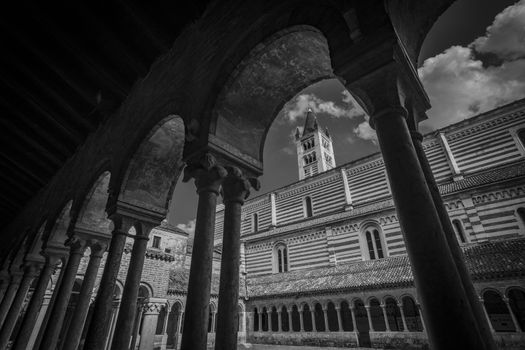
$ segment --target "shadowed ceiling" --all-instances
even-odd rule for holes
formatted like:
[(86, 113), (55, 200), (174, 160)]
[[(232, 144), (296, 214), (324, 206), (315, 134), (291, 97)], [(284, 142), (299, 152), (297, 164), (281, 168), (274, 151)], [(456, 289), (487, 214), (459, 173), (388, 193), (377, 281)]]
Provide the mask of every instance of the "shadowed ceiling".
[(44, 1), (30, 0), (13, 3), (0, 11), (0, 40), (2, 47), (0, 58), (0, 124), (2, 131), (0, 147), (0, 216), (4, 225), (43, 187), (93, 131), (110, 116), (126, 97), (134, 82), (147, 74), (149, 67), (158, 56), (167, 51), (183, 27), (200, 16), (206, 7), (207, 0), (192, 1), (182, 6), (176, 1), (147, 1), (130, 0), (48, 2)]

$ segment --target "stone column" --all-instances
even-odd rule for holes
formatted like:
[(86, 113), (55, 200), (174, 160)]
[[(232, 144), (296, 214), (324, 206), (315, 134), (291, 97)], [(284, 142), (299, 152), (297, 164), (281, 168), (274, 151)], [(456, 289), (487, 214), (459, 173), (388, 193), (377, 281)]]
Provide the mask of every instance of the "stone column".
[(271, 317), (273, 312), (270, 308), (269, 310), (267, 310), (268, 327), (268, 331), (271, 332), (273, 331), (272, 324), (272, 317)]
[(199, 162), (188, 165), (185, 169), (183, 181), (188, 181), (191, 177), (195, 178), (195, 183), (199, 197), (194, 240), (188, 285), (187, 300), (185, 308), (184, 331), (182, 335), (181, 350), (205, 350), (207, 346), (207, 331), (208, 309), (210, 295), (212, 268), (216, 203), (220, 185), (226, 174), (226, 170), (217, 165), (213, 156), (206, 153)]
[(107, 341), (110, 318), (113, 310), (113, 301), (117, 278), (128, 231), (131, 227), (133, 222), (129, 219), (117, 214), (111, 215), (114, 227), (110, 244), (98, 290), (93, 311), (93, 315), (88, 330), (83, 350), (98, 350), (103, 349)]
[(2, 327), (9, 310), (15, 297), (21, 281), (24, 272), (18, 271), (11, 273), (11, 278), (0, 307), (0, 328)]
[(429, 322), (428, 333), (431, 346), (437, 350), (454, 348), (475, 349), (485, 349), (478, 327), (471, 327), (476, 323), (445, 238), (441, 224), (412, 143), (405, 118), (407, 114), (405, 109), (392, 107), (383, 109), (374, 114), (373, 119), (388, 176), (390, 180), (392, 193), (412, 268), (416, 287), (425, 311), (425, 319)]
[(495, 331), (494, 329), (488, 313), (484, 304), (484, 299), (480, 297), (479, 299), (481, 304), (483, 305), (483, 308), (484, 314), (488, 323), (490, 327), (490, 331), (494, 333)]
[(158, 320), (159, 311), (159, 304), (155, 303), (146, 303), (143, 309), (143, 313), (141, 333), (140, 337), (139, 350), (149, 350), (153, 349), (154, 342), (155, 338), (155, 333)]
[(6, 270), (2, 270), (0, 273), (0, 304), (2, 301), (4, 296), (7, 289), (9, 285), (10, 277), (7, 271)]
[(509, 298), (505, 297), (504, 296), (503, 300), (505, 303), (511, 317), (514, 325), (515, 325), (516, 332), (520, 332), (519, 333), (523, 332), (517, 319), (511, 307), (509, 302)]
[(23, 304), (33, 280), (37, 275), (40, 268), (40, 264), (35, 262), (28, 262), (24, 267), (24, 274), (14, 299), (0, 332), (0, 349), (5, 349), (7, 346), (10, 338), (14, 329)]
[(112, 342), (116, 321), (120, 307), (120, 299), (113, 301), (112, 311), (108, 325), (108, 330), (106, 338), (105, 347), (104, 347), (106, 350), (110, 350), (110, 346)]
[(369, 305), (365, 305), (365, 307), (367, 315), (369, 326), (370, 331), (374, 331), (374, 329), (371, 314), (370, 310), (370, 306)]
[(91, 251), (88, 265), (84, 275), (84, 277), (79, 295), (77, 304), (75, 307), (72, 318), (64, 339), (62, 350), (76, 350), (80, 342), (85, 322), (88, 314), (91, 298), (101, 259), (106, 249), (107, 245), (106, 243), (94, 240), (88, 243)]
[(456, 237), (456, 235), (445, 207), (431, 168), (423, 148), (422, 143), (423, 138), (421, 134), (415, 131), (411, 131), (411, 136), (416, 153), (427, 183), (444, 232), (447, 244), (453, 259), (467, 297), (470, 306), (475, 317), (475, 320), (480, 331), (484, 343), (487, 350), (494, 350), (497, 348), (491, 333), (490, 326), (486, 320), (483, 309), (476, 292), (469, 272), (466, 266), (463, 254)]
[(387, 312), (385, 303), (380, 305), (381, 307), (384, 319), (386, 330), (388, 332), (390, 332), (391, 331), (389, 322)]
[(277, 315), (278, 321), (278, 332), (282, 332), (282, 312), (283, 311), (279, 310), (277, 312), (278, 317)]
[(142, 303), (137, 303), (136, 306), (137, 309), (133, 323), (133, 325), (131, 337), (131, 342), (129, 347), (131, 350), (135, 350), (137, 346), (137, 339), (139, 339), (140, 333), (139, 335), (141, 320), (142, 322), (142, 317), (144, 309), (144, 304)]
[(351, 312), (351, 316), (353, 325), (353, 331), (357, 333), (358, 332), (356, 320), (355, 313), (355, 306), (350, 306), (349, 308)]
[(38, 316), (40, 312), (48, 285), (51, 277), (55, 269), (61, 258), (61, 255), (49, 252), (45, 252), (46, 260), (40, 274), (37, 285), (33, 293), (28, 305), (17, 336), (14, 342), (12, 349), (17, 350), (26, 350), (27, 346), (36, 324)]
[(408, 332), (409, 331), (408, 328), (406, 321), (405, 315), (404, 312), (404, 307), (402, 303), (398, 303), (398, 307), (399, 307), (402, 320), (404, 331), (404, 332)]
[(293, 307), (289, 307), (291, 308), (287, 309), (288, 313), (287, 312), (288, 316), (289, 332), (293, 332), (293, 323), (292, 325), (293, 319), (292, 315), (293, 309)]
[(258, 317), (258, 330), (260, 333), (263, 329), (262, 328), (262, 310), (259, 310)]
[(329, 325), (327, 312), (327, 308), (325, 307), (323, 307), (324, 324), (325, 332), (329, 332)]
[(421, 305), (419, 303), (415, 305), (417, 306), (419, 313), (419, 315), (418, 315), (421, 321), (422, 329), (423, 332), (426, 332), (425, 323), (423, 318), (421, 309)]
[(112, 350), (128, 350), (133, 329), (133, 323), (137, 309), (137, 299), (147, 246), (148, 236), (153, 226), (146, 225), (145, 223), (141, 223), (140, 228), (136, 226), (137, 232), (134, 237), (134, 242), (132, 250), (127, 274), (121, 300), (120, 309), (116, 323), (112, 345)]
[(178, 318), (177, 327), (176, 333), (182, 333), (182, 321), (184, 312), (180, 311), (179, 314)]
[(300, 332), (304, 332), (305, 331), (304, 328), (304, 321), (303, 310), (302, 307), (299, 311), (300, 325)]
[(40, 349), (45, 350), (55, 350), (57, 346), (62, 325), (67, 309), (80, 262), (86, 247), (86, 242), (78, 237), (74, 236), (66, 241), (66, 245), (70, 246), (70, 254), (55, 301), (52, 308), (49, 320), (42, 338)]
[(312, 324), (312, 330), (313, 332), (317, 332), (316, 321), (315, 312), (315, 308), (310, 310), (311, 314)]
[(211, 329), (211, 333), (216, 333), (216, 323), (217, 313), (218, 312), (214, 311), (212, 313), (212, 320)]
[(338, 322), (338, 331), (341, 332), (343, 331), (343, 326), (341, 314), (340, 306), (336, 306), (335, 308), (336, 310)]
[(239, 285), (240, 251), (241, 211), (244, 201), (249, 195), (249, 191), (252, 182), (257, 191), (260, 187), (255, 179), (248, 180), (239, 168), (233, 167), (227, 167), (228, 174), (224, 179), (222, 185), (222, 194), (225, 207), (224, 216), (224, 224), (222, 248), (220, 281), (218, 303), (218, 325), (215, 340), (215, 350), (230, 349), (237, 349), (237, 336)]

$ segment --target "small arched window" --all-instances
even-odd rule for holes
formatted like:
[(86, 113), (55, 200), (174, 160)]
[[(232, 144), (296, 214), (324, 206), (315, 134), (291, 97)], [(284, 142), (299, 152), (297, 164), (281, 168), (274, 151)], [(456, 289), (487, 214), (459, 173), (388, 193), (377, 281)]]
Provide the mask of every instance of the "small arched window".
[(308, 196), (304, 198), (304, 216), (307, 217), (312, 217), (313, 215), (313, 210), (312, 201), (311, 197)]
[(280, 273), (283, 272), (287, 272), (289, 264), (288, 263), (288, 255), (287, 246), (283, 243), (278, 243), (274, 248), (273, 256), (274, 260), (274, 272)]
[(525, 208), (523, 207), (519, 207), (516, 211), (518, 217), (521, 221), (521, 223), (525, 228)]
[(379, 229), (375, 227), (370, 227), (365, 230), (366, 248), (367, 246), (368, 254), (370, 260), (380, 259), (384, 258), (384, 251), (380, 235)]
[(258, 222), (259, 220), (258, 215), (257, 213), (253, 213), (252, 218), (252, 232), (257, 232), (258, 230)]
[(452, 222), (455, 232), (458, 238), (461, 243), (466, 243), (466, 241), (464, 229), (462, 224), (460, 220), (458, 219), (454, 219)]

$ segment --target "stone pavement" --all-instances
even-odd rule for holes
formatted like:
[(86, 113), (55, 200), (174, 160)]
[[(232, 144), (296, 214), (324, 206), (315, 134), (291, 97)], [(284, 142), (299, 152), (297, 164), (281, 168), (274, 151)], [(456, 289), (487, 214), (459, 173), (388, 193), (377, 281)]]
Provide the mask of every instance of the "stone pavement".
[[(304, 346), (277, 345), (271, 344), (244, 344), (238, 346), (238, 350), (320, 350), (318, 349), (327, 350), (335, 350), (350, 349), (349, 348), (335, 347), (326, 347)], [(358, 348), (351, 348), (354, 350), (370, 350), (371, 348), (356, 347)], [(381, 350), (383, 349), (374, 348), (374, 350)]]

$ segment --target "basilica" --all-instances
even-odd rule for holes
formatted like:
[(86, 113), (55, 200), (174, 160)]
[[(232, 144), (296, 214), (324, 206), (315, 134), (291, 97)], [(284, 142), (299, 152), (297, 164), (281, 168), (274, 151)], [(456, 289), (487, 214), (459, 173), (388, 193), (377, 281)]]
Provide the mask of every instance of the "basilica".
[[(524, 179), (525, 100), (518, 100), (423, 136), (419, 124), (429, 118), (430, 101), (416, 70), (426, 36), (454, 0), (345, 0), (161, 1), (47, 2), (30, 0), (10, 3), (0, 14), (3, 51), (0, 71), (2, 140), (0, 159), (0, 350), (122, 350), (137, 349), (226, 350), (287, 346), (486, 350), (524, 348)], [(331, 134), (309, 110), (295, 134), (298, 181), (260, 194), (266, 136), (283, 105), (307, 87), (324, 80), (337, 80), (367, 115), (381, 152), (344, 164), (338, 164)], [(171, 202), (186, 203), (174, 190), (180, 181), (190, 184), (198, 195), (194, 232), (183, 232), (166, 221)]]

